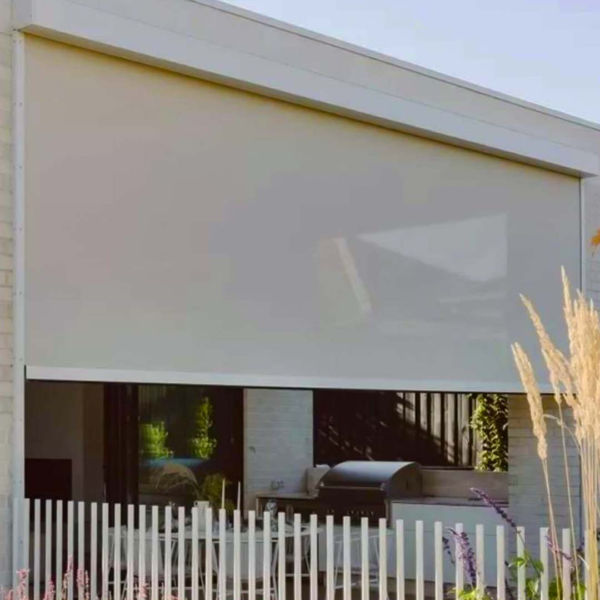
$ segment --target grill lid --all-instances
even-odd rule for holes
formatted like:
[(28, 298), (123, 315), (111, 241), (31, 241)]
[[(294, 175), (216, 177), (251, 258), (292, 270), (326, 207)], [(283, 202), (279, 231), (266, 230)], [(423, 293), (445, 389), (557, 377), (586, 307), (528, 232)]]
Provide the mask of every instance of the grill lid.
[(337, 492), (362, 490), (367, 493), (382, 492), (387, 499), (411, 497), (420, 496), (422, 492), (421, 469), (419, 464), (411, 462), (363, 461), (346, 461), (335, 466), (326, 473), (319, 484), (319, 496), (324, 492), (328, 495), (332, 495)]

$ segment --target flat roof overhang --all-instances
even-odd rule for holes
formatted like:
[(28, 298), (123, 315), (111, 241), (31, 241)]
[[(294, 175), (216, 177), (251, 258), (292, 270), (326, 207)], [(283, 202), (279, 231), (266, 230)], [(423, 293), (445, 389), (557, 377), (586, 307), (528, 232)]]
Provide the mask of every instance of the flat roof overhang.
[[(280, 26), (271, 19), (252, 17), (254, 25), (270, 29), (277, 27), (281, 49), (269, 47), (271, 54), (282, 56), (279, 60), (225, 44), (218, 44), (219, 31), (212, 31), (211, 39), (207, 39), (205, 28), (194, 28), (194, 21), (203, 17), (206, 10), (224, 11), (215, 3), (180, 0), (123, 0), (101, 3), (94, 0), (15, 0), (15, 26), (18, 30), (260, 94), (365, 122), (500, 157), (583, 178), (600, 175), (600, 159), (597, 153), (558, 142), (409, 99), (345, 79), (294, 64), (286, 53), (285, 36), (302, 37), (309, 40), (311, 52), (323, 54), (323, 60), (331, 60), (327, 53), (330, 44), (325, 37), (288, 26)], [(211, 25), (231, 29), (233, 21), (215, 20)], [(230, 17), (241, 20), (252, 18), (233, 8)], [(347, 45), (348, 55), (359, 55), (359, 50)], [(365, 51), (364, 55), (372, 59), (376, 69), (376, 54)], [(231, 39), (231, 31), (223, 30), (223, 40)], [(185, 30), (173, 24), (186, 23)], [(556, 118), (549, 110), (548, 119)], [(447, 86), (457, 85), (449, 80)], [(479, 89), (472, 93), (483, 94)], [(340, 42), (337, 47), (347, 46)]]

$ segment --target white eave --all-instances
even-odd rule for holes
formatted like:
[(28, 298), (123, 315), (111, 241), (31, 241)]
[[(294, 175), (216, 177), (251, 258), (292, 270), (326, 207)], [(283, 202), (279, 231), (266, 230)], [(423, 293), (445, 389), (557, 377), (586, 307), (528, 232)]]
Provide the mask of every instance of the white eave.
[[(324, 61), (330, 42), (323, 36), (309, 35), (302, 29), (277, 26), (274, 21), (235, 9), (228, 11), (229, 21), (215, 21), (223, 35), (213, 27), (208, 36), (206, 25), (193, 27), (207, 16), (204, 11), (222, 11), (223, 7), (211, 1), (199, 3), (184, 0), (15, 0), (15, 26), (19, 30), (167, 69), (366, 122), (583, 178), (600, 174), (599, 157), (596, 153), (423, 103), (339, 77), (294, 63), (284, 36), (302, 36), (315, 56), (322, 52)], [(248, 51), (238, 44), (228, 43), (237, 25), (233, 19), (243, 20), (249, 18), (266, 31), (278, 27), (278, 37), (269, 46), (269, 55)], [(365, 51), (376, 67), (378, 60), (388, 66), (394, 62)], [(347, 52), (356, 52), (356, 48), (348, 46)], [(254, 30), (252, 35), (261, 35)]]

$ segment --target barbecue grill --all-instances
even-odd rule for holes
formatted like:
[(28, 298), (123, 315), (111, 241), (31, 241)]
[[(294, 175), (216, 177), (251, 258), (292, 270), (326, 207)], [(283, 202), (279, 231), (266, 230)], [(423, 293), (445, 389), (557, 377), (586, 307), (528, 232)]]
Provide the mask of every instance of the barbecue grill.
[(307, 518), (314, 513), (322, 520), (331, 514), (336, 522), (340, 523), (344, 516), (349, 516), (355, 524), (366, 516), (373, 525), (382, 517), (390, 521), (391, 516), (391, 503), (395, 500), (422, 497), (422, 478), (420, 465), (412, 462), (349, 461), (339, 464), (326, 472), (318, 485), (316, 496), (275, 498), (278, 511), (291, 510)]
[(419, 464), (411, 462), (350, 461), (339, 464), (328, 471), (322, 479), (318, 487), (318, 502), (327, 507), (327, 514), (332, 514), (338, 520), (345, 515), (356, 519), (367, 517), (372, 520), (390, 517), (390, 503), (395, 500), (422, 496), (422, 483), (421, 468)]

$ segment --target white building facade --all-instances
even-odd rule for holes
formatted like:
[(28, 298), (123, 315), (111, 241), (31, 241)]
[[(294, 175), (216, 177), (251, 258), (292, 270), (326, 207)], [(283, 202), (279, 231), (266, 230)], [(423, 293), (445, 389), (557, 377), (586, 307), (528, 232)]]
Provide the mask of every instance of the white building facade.
[[(24, 494), (26, 380), (237, 385), (246, 388), (245, 488), (249, 494), (280, 477), (291, 491), (301, 483), (290, 478), (289, 454), (294, 454), (296, 471), (312, 465), (310, 392), (293, 389), (329, 388), (520, 393), (508, 346), (516, 339), (536, 348), (517, 294), (524, 293), (534, 299), (553, 334), (561, 336), (559, 266), (594, 300), (600, 301), (600, 256), (591, 257), (588, 240), (600, 223), (600, 127), (213, 1), (163, 0), (0, 0), (0, 540), (0, 571), (7, 582), (11, 571), (11, 497)], [(510, 508), (519, 524), (536, 527), (545, 522), (544, 494), (525, 401), (514, 396), (510, 410)], [(268, 414), (282, 435), (268, 440), (260, 429)]]

